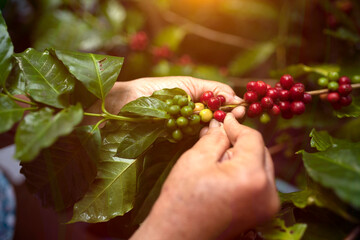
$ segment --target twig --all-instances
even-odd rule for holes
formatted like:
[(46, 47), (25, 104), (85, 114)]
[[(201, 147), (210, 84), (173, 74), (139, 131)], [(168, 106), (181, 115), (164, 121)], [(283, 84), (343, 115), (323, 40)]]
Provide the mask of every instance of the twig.
[[(326, 93), (330, 92), (329, 91), (328, 89), (319, 89), (321, 90), (317, 90), (306, 92), (309, 93), (311, 95), (318, 95)], [(356, 83), (358, 84), (353, 84), (351, 85), (353, 89), (355, 89), (360, 88), (360, 83)]]
[(204, 38), (212, 41), (222, 43), (241, 48), (249, 49), (255, 45), (254, 41), (247, 39), (234, 35), (213, 30), (213, 29), (208, 28), (193, 22), (173, 12), (169, 11), (164, 11), (160, 13), (166, 21), (173, 24), (181, 25), (184, 29), (193, 34)]
[(352, 231), (351, 231), (349, 235), (346, 236), (344, 240), (355, 240), (359, 234), (360, 232), (360, 226), (355, 227)]

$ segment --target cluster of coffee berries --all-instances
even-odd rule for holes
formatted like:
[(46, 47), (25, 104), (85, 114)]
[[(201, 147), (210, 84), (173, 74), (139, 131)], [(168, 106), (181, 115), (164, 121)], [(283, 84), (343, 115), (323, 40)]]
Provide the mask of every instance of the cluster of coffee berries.
[(207, 91), (202, 94), (200, 99), (201, 103), (197, 103), (198, 108), (194, 108), (198, 111), (201, 118), (202, 122), (208, 122), (213, 118), (220, 122), (223, 122), (226, 116), (225, 112), (221, 110), (219, 110), (220, 107), (225, 104), (226, 100), (224, 96), (222, 95), (217, 95), (216, 97), (212, 91)]
[(318, 84), (321, 86), (327, 86), (329, 92), (326, 97), (327, 101), (331, 103), (332, 107), (337, 110), (345, 106), (349, 106), (352, 102), (352, 98), (350, 94), (351, 94), (352, 90), (351, 81), (349, 77), (345, 76), (339, 77), (338, 73), (330, 73), (328, 78), (324, 78), (324, 77), (318, 79)]
[(310, 103), (312, 98), (311, 95), (305, 92), (305, 86), (301, 83), (295, 83), (293, 77), (290, 75), (283, 75), (280, 80), (280, 82), (276, 84), (274, 88), (262, 81), (252, 81), (247, 84), (247, 91), (244, 96), (244, 99), (249, 105), (247, 112), (247, 116), (253, 118), (262, 115), (265, 111), (274, 116), (281, 114), (283, 118), (288, 119), (292, 118), (294, 114), (299, 116), (305, 112), (305, 104)]
[(131, 49), (135, 51), (143, 51), (147, 48), (148, 44), (149, 41), (146, 33), (142, 31), (131, 36), (130, 39), (129, 44)]
[(166, 124), (167, 128), (171, 131), (172, 138), (176, 141), (180, 141), (184, 136), (184, 134), (188, 135), (192, 135), (196, 134), (200, 126), (200, 122), (201, 120), (199, 115), (194, 113), (195, 105), (193, 101), (189, 101), (188, 97), (181, 95), (175, 95), (172, 100), (167, 98), (166, 103), (168, 107), (168, 112), (171, 116), (171, 118), (167, 120)]

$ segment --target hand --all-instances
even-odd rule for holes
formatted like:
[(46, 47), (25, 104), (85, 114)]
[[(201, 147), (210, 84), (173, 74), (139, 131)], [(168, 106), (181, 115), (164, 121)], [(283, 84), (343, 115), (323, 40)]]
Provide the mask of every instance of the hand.
[[(188, 94), (189, 94), (194, 101), (198, 101), (202, 93), (206, 91), (212, 91), (217, 95), (222, 94), (226, 99), (226, 104), (238, 104), (244, 101), (241, 98), (237, 97), (231, 87), (225, 84), (214, 81), (203, 80), (190, 77), (163, 77), (161, 78), (143, 78), (126, 82), (116, 82), (114, 86), (109, 93), (106, 98), (105, 104), (106, 108), (110, 113), (117, 114), (124, 105), (131, 101), (143, 96), (150, 96), (154, 91), (163, 89), (164, 88), (181, 88)], [(236, 118), (242, 118), (245, 112), (244, 107), (236, 107), (232, 112)], [(86, 111), (90, 112), (101, 113), (101, 101), (98, 101)]]
[(228, 239), (271, 218), (279, 210), (279, 202), (274, 181), (274, 172), (271, 157), (264, 144), (260, 133), (238, 123), (232, 114), (228, 114), (223, 125), (213, 120), (210, 124), (209, 130), (191, 149), (184, 153), (175, 165), (164, 184), (162, 191), (150, 214), (132, 238), (139, 239), (144, 236), (148, 239)]

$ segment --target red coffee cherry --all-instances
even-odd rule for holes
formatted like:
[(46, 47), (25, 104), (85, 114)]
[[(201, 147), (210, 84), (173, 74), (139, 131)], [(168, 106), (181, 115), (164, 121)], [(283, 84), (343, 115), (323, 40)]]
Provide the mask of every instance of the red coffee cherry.
[(271, 88), (267, 90), (266, 96), (267, 96), (273, 99), (274, 101), (277, 100), (279, 95), (277, 90), (273, 88)]
[(255, 93), (256, 83), (255, 81), (251, 81), (249, 82), (248, 82), (246, 87), (247, 91), (254, 91)]
[(272, 89), (271, 85), (267, 84), (266, 83), (267, 89), (268, 91), (271, 87)]
[(348, 106), (352, 103), (352, 99), (351, 95), (347, 95), (349, 96), (344, 96), (340, 97), (340, 98), (339, 102), (341, 106)]
[(159, 47), (154, 47), (152, 50), (152, 55), (154, 56), (155, 60), (164, 59), (168, 59), (172, 56), (172, 52), (168, 46), (161, 46)]
[(286, 101), (280, 101), (282, 102), (278, 102), (280, 103), (278, 104), (281, 111), (282, 112), (286, 112), (291, 110), (291, 106), (290, 102)]
[(349, 84), (344, 84), (340, 85), (338, 89), (338, 93), (342, 96), (346, 96), (350, 94), (352, 90), (352, 86)]
[(253, 103), (257, 101), (258, 99), (258, 97), (256, 93), (252, 91), (249, 91), (245, 93), (244, 96), (244, 100), (248, 103)]
[(333, 109), (338, 110), (340, 110), (342, 108), (342, 104), (341, 106), (340, 102), (333, 102), (335, 103), (331, 103), (331, 104), (333, 108)]
[(351, 82), (350, 78), (346, 76), (341, 76), (343, 77), (340, 77), (338, 81), (339, 85), (347, 84), (351, 84)]
[(142, 51), (146, 49), (148, 45), (148, 38), (146, 33), (142, 31), (140, 32), (139, 32), (130, 37), (130, 41), (129, 44), (131, 49), (135, 51)]
[(299, 85), (301, 84), (297, 85), (296, 84), (292, 87), (291, 87), (290, 91), (290, 95), (291, 99), (296, 100), (297, 100), (301, 101), (303, 98), (305, 92), (305, 88), (303, 84)]
[(287, 101), (290, 99), (290, 95), (291, 96), (289, 91), (287, 90), (281, 90), (279, 93), (279, 99), (282, 101)]
[(213, 111), (218, 110), (221, 105), (221, 104), (218, 98), (217, 97), (213, 97), (211, 98), (207, 101), (207, 105), (209, 109)]
[(340, 97), (339, 93), (337, 92), (332, 92), (328, 94), (327, 98), (328, 102), (333, 103), (335, 103), (339, 101)]
[(300, 115), (304, 113), (305, 111), (305, 104), (301, 101), (296, 101), (291, 103), (291, 112), (297, 115)]
[(281, 112), (280, 107), (278, 105), (274, 105), (270, 111), (269, 112), (271, 115), (276, 116), (280, 114)]
[(308, 93), (304, 93), (303, 100), (302, 101), (306, 104), (307, 104), (311, 103), (312, 99), (312, 96)]
[(262, 111), (262, 107), (261, 107), (260, 103), (252, 103), (249, 107), (247, 113), (248, 117), (253, 118), (258, 116), (261, 115)]
[(210, 98), (214, 97), (214, 95), (212, 91), (207, 91), (203, 93), (200, 98), (200, 102), (204, 103), (202, 104), (207, 104), (207, 102)]
[(281, 114), (284, 119), (290, 119), (294, 116), (293, 115), (292, 111), (285, 111), (283, 112), (282, 110)]
[(265, 82), (261, 81), (258, 81), (256, 82), (255, 91), (258, 95), (259, 96), (265, 96), (267, 90), (267, 86)]
[(274, 102), (272, 98), (268, 97), (263, 97), (261, 100), (261, 105), (263, 109), (267, 110), (272, 109), (272, 108), (274, 104)]
[(292, 76), (288, 74), (284, 75), (280, 78), (280, 83), (282, 87), (283, 88), (289, 90), (294, 84), (294, 80)]
[(216, 120), (220, 122), (224, 122), (225, 116), (226, 118), (226, 113), (224, 111), (218, 110), (216, 111), (215, 111), (213, 116)]
[(226, 102), (226, 98), (222, 95), (218, 95), (217, 97), (219, 100), (221, 105), (222, 105)]

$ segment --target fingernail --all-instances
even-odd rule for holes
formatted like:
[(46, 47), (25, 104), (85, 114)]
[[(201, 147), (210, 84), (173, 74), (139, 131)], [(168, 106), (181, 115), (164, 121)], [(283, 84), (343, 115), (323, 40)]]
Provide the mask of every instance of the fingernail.
[(243, 101), (240, 97), (236, 96), (234, 96), (234, 104), (238, 104), (242, 102)]
[(214, 128), (222, 126), (221, 125), (221, 123), (214, 119), (213, 119), (210, 121), (209, 128)]

